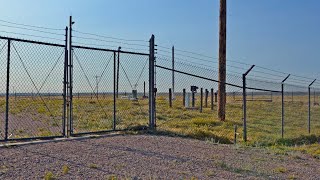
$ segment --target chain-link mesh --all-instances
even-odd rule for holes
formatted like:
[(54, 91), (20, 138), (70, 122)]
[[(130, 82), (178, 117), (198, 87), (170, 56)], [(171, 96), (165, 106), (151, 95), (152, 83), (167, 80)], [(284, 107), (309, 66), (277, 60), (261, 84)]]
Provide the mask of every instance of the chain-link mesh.
[(119, 62), (117, 62), (117, 71), (118, 76), (117, 80), (118, 84), (118, 94), (116, 102), (117, 113), (116, 118), (116, 123), (117, 129), (130, 129), (128, 130), (137, 129), (144, 129), (148, 126), (149, 110), (148, 100), (149, 92), (149, 56), (145, 55), (126, 53), (119, 53)]
[(310, 90), (310, 132), (318, 136), (320, 135), (320, 89), (318, 88), (311, 87)]
[(62, 123), (63, 115), (63, 95), (64, 60), (65, 50), (63, 46), (54, 46), (32, 43), (15, 41), (11, 41), (10, 77), (9, 118), (9, 122), (8, 139), (56, 136), (61, 136), (63, 127)]
[[(229, 82), (237, 81), (240, 77), (229, 75), (227, 79), (228, 83), (226, 86), (227, 95), (226, 114), (226, 122), (219, 121), (217, 117), (217, 110), (216, 106), (217, 100), (217, 93), (218, 83), (216, 79), (218, 75), (217, 72), (205, 67), (198, 67), (187, 63), (175, 62), (174, 79), (174, 85), (172, 81), (172, 68), (170, 60), (165, 57), (159, 56), (157, 59), (156, 78), (157, 96), (156, 103), (157, 121), (157, 125), (160, 130), (172, 132), (182, 135), (187, 135), (202, 139), (211, 138), (217, 141), (230, 143), (233, 138), (234, 132), (234, 125), (238, 125), (241, 130), (242, 122), (242, 88), (235, 85), (230, 85)], [(169, 88), (171, 88), (172, 94), (172, 107), (170, 107)], [(199, 89), (193, 92), (190, 86), (195, 86)], [(174, 86), (174, 92), (173, 92), (172, 88)], [(202, 90), (202, 97), (201, 94), (201, 88)]]
[(287, 138), (296, 138), (302, 135), (308, 135), (308, 87), (304, 87), (295, 85), (284, 84), (284, 137)]
[(7, 67), (7, 40), (0, 39), (0, 140), (3, 140), (5, 137), (5, 120), (6, 102), (5, 98), (6, 92), (6, 83), (7, 75), (6, 71)]
[(79, 48), (73, 48), (73, 100), (72, 108), (73, 114), (71, 120), (72, 125), (71, 126), (74, 134), (101, 131), (112, 130), (113, 124), (113, 100), (114, 58), (114, 52), (110, 51), (102, 51)]
[(254, 144), (259, 144), (274, 143), (277, 139), (281, 138), (281, 83), (276, 83), (272, 82), (253, 79), (249, 77), (246, 80), (248, 89), (246, 90), (247, 96), (246, 101), (247, 99), (247, 131), (248, 141)]

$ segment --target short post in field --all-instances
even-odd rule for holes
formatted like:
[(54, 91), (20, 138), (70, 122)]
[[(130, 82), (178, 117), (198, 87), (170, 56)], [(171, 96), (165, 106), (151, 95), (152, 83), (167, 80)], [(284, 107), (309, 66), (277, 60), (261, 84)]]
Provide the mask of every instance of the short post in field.
[(196, 86), (191, 86), (192, 98), (192, 108), (196, 107), (195, 106), (195, 94), (197, 91), (198, 87)]
[(207, 89), (205, 89), (205, 108), (209, 107), (208, 106), (208, 95), (209, 93)]
[(186, 102), (185, 104), (186, 94), (186, 89), (183, 89), (183, 100), (182, 98), (183, 103), (183, 107), (185, 107)]
[(146, 93), (146, 89), (145, 91), (146, 85), (144, 80), (144, 93), (143, 98), (147, 98)]
[(211, 110), (214, 110), (214, 90), (212, 87), (211, 92)]
[(202, 113), (203, 107), (203, 88), (201, 88), (200, 93), (200, 113)]
[(192, 92), (192, 106), (194, 109), (195, 105), (195, 92)]
[(172, 91), (170, 87), (169, 90), (169, 107), (172, 108)]
[(237, 140), (237, 125), (234, 125), (234, 144), (236, 144)]
[(214, 94), (214, 98), (215, 98), (214, 102), (217, 102), (217, 94), (219, 93), (215, 92)]

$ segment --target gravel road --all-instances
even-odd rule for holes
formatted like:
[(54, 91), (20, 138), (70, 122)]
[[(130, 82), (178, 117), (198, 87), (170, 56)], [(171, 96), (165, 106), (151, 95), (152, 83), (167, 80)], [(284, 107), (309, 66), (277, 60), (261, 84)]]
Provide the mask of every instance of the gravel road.
[[(43, 179), (46, 173), (52, 172), (56, 179), (112, 179), (113, 175), (121, 179), (235, 179), (320, 179), (320, 160), (308, 156), (303, 154), (294, 153), (287, 155), (277, 154), (270, 150), (257, 148), (251, 148), (239, 147), (232, 145), (218, 145), (208, 142), (184, 138), (147, 135), (109, 135), (98, 138), (91, 138), (34, 144), (20, 146), (4, 147), (0, 147), (0, 179)], [(63, 171), (63, 166), (70, 171)]]

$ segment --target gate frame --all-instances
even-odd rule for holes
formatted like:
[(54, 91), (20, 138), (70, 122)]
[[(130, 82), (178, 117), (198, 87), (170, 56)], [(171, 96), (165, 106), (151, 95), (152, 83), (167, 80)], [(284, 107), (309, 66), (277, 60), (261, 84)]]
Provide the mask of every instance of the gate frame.
[[(61, 138), (65, 137), (63, 130), (64, 126), (61, 127), (61, 135), (51, 136), (37, 136), (33, 137), (17, 138), (10, 138), (8, 137), (9, 125), (9, 107), (9, 101), (10, 75), (10, 67), (11, 57), (10, 59), (11, 53), (10, 49), (11, 47), (11, 43), (14, 42), (20, 42), (32, 44), (43, 45), (53, 47), (63, 47), (66, 51), (65, 45), (60, 45), (62, 44), (43, 42), (41, 41), (29, 40), (17, 38), (8, 37), (0, 36), (0, 39), (7, 40), (8, 44), (7, 45), (7, 70), (6, 89), (6, 104), (5, 123), (5, 135), (4, 139), (0, 139), (0, 142), (18, 141), (22, 141), (41, 140), (47, 140), (57, 138)], [(64, 122), (64, 117), (62, 112), (62, 122)]]

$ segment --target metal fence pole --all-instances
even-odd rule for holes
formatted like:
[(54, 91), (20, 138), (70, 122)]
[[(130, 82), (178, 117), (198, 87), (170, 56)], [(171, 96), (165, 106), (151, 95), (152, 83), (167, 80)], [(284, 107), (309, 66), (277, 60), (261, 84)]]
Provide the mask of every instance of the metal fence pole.
[(172, 48), (172, 98), (175, 98), (174, 91), (175, 93), (175, 71), (174, 73), (175, 69), (175, 60), (174, 56), (175, 52), (174, 54), (175, 50), (174, 52), (174, 45)]
[(117, 55), (118, 53), (117, 60), (117, 67), (116, 68), (117, 72), (117, 76), (116, 79), (117, 77), (116, 82), (116, 96), (118, 99), (119, 87), (119, 69), (120, 57), (120, 53), (121, 47), (118, 47), (118, 51)]
[(9, 94), (10, 88), (9, 90), (10, 86), (10, 63), (11, 41), (12, 40), (8, 39), (7, 50), (7, 71), (6, 88), (6, 106), (5, 123), (5, 141), (9, 140), (8, 139), (8, 131), (9, 115)]
[(149, 128), (151, 129), (155, 129), (155, 98), (154, 75), (154, 67), (155, 69), (154, 62), (155, 58), (154, 53), (154, 45), (155, 47), (154, 40), (154, 35), (152, 35), (151, 39), (150, 37), (149, 56)]
[(311, 131), (311, 87), (316, 80), (316, 78), (310, 85), (309, 83), (308, 90), (308, 132), (310, 135)]
[(67, 100), (67, 91), (66, 93), (67, 87), (67, 76), (68, 70), (67, 72), (68, 60), (68, 28), (67, 26), (65, 29), (65, 51), (64, 68), (64, 72), (63, 89), (63, 116), (62, 121), (63, 133), (62, 131), (63, 136), (66, 136), (66, 118)]
[(209, 90), (205, 89), (205, 106), (207, 109), (208, 105), (208, 91)]
[[(116, 100), (117, 94), (116, 89), (117, 91), (116, 86), (116, 77), (117, 79), (116, 74), (116, 53), (115, 51), (113, 55), (114, 57), (114, 61), (113, 66), (114, 64), (113, 71), (113, 130), (116, 130)], [(119, 52), (118, 50), (118, 54), (119, 56)]]
[(72, 20), (72, 16), (70, 16), (69, 27), (69, 109), (69, 128), (68, 126), (69, 131), (69, 135), (72, 135), (73, 133), (73, 60), (72, 55), (73, 51), (72, 46), (72, 26), (74, 23)]
[(282, 122), (281, 125), (282, 123), (281, 128), (281, 135), (283, 139), (284, 135), (284, 110), (285, 112), (284, 105), (284, 82), (289, 78), (290, 74), (282, 81), (281, 86), (281, 101), (282, 109), (281, 107), (282, 111), (282, 116), (281, 114), (282, 119), (281, 117)]
[(280, 112), (282, 112), (281, 119), (281, 136), (283, 139), (284, 135), (284, 85), (282, 82), (281, 87), (281, 103), (282, 109), (281, 107), (282, 111)]
[(172, 107), (172, 91), (170, 87), (169, 90), (169, 107)]
[(202, 113), (203, 109), (203, 88), (201, 88), (200, 93), (200, 113)]
[(183, 107), (185, 107), (185, 103), (186, 93), (186, 89), (183, 89), (183, 100), (182, 98), (183, 103)]
[(214, 90), (215, 89), (211, 88), (211, 110), (214, 110)]
[(246, 77), (250, 71), (254, 68), (255, 65), (253, 65), (242, 75), (243, 85), (243, 139), (246, 143), (247, 139), (247, 114), (246, 109), (247, 111), (246, 104)]

